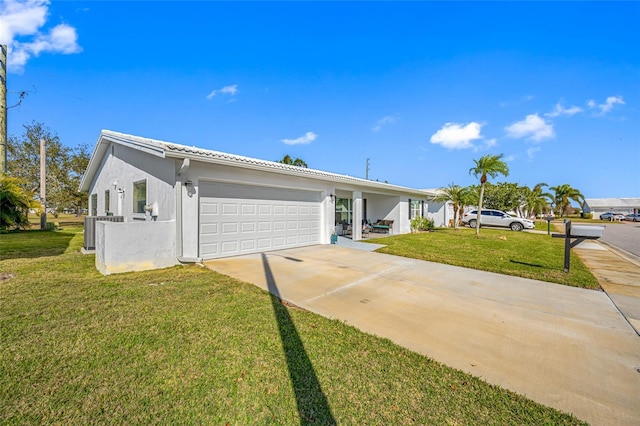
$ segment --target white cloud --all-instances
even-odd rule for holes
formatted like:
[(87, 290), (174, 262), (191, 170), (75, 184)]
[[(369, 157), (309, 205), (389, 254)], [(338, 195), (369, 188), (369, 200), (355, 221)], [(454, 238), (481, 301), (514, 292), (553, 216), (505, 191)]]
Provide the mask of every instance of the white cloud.
[(392, 124), (396, 122), (396, 117), (392, 116), (386, 116), (381, 119), (377, 121), (375, 126), (371, 129), (372, 131), (377, 132), (384, 126), (388, 124)]
[(283, 139), (280, 141), (286, 144), (289, 145), (308, 144), (315, 140), (315, 139), (319, 136), (313, 132), (310, 131), (299, 137), (295, 139)]
[(490, 148), (496, 146), (497, 144), (497, 140), (496, 138), (492, 138), (492, 139), (485, 140), (485, 146), (486, 148)]
[(600, 115), (604, 115), (612, 110), (615, 104), (619, 104), (624, 105), (625, 103), (622, 96), (609, 96), (605, 101), (605, 103), (601, 104), (597, 104), (595, 100), (590, 100), (586, 103), (590, 109), (596, 108), (600, 110)]
[(8, 0), (0, 4), (0, 44), (8, 44), (7, 69), (12, 72), (22, 72), (29, 59), (38, 56), (43, 53), (54, 53), (71, 54), (83, 51), (77, 42), (78, 36), (75, 28), (67, 24), (60, 24), (52, 28), (48, 33), (43, 31), (42, 27), (46, 24), (49, 4), (49, 0)]
[(233, 84), (235, 85), (231, 85), (225, 86), (219, 89), (216, 89), (212, 91), (208, 94), (206, 98), (210, 100), (211, 99), (220, 94), (228, 94), (231, 96), (235, 96), (235, 95), (238, 91), (237, 84)]
[(528, 159), (533, 159), (536, 153), (540, 151), (542, 149), (538, 146), (534, 147), (530, 147), (526, 152)]
[(510, 155), (504, 158), (505, 163), (506, 162), (511, 162), (515, 161), (516, 157), (514, 155)]
[(523, 120), (517, 122), (505, 128), (508, 137), (515, 138), (527, 138), (535, 141), (539, 141), (543, 139), (551, 138), (555, 136), (553, 125), (549, 124), (537, 114), (530, 114)]
[(442, 128), (432, 135), (430, 139), (431, 143), (435, 144), (439, 144), (448, 149), (461, 149), (472, 148), (474, 147), (472, 143), (473, 140), (483, 139), (481, 132), (482, 124), (475, 122), (471, 122), (465, 125), (457, 123), (445, 123)]
[(557, 103), (552, 111), (543, 115), (550, 117), (567, 116), (571, 116), (583, 111), (583, 109), (577, 106), (573, 106), (566, 108), (559, 103)]

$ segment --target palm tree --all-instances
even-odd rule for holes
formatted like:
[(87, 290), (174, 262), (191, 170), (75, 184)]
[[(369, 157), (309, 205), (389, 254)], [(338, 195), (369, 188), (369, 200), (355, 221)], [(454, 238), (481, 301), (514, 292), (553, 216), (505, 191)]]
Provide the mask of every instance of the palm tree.
[(476, 232), (476, 236), (479, 235), (479, 230), (481, 223), (481, 214), (485, 185), (487, 181), (487, 175), (494, 178), (501, 174), (508, 177), (509, 171), (507, 164), (502, 160), (503, 154), (497, 155), (490, 155), (488, 154), (483, 156), (478, 160), (474, 160), (475, 166), (468, 171), (476, 177), (480, 176), (480, 191), (477, 211)]
[(433, 197), (432, 200), (436, 202), (447, 202), (451, 201), (453, 203), (454, 217), (454, 230), (457, 230), (459, 221), (460, 215), (464, 210), (464, 206), (469, 204), (469, 188), (459, 186), (452, 183), (447, 187), (439, 188), (439, 194)]
[(548, 186), (546, 183), (538, 183), (531, 189), (527, 187), (522, 187), (523, 194), (522, 197), (522, 205), (525, 211), (522, 217), (526, 217), (532, 214), (536, 216), (543, 213), (547, 207), (548, 201), (553, 199), (552, 194), (543, 191), (543, 187)]
[(578, 190), (572, 187), (568, 184), (564, 184), (548, 188), (556, 194), (553, 197), (556, 212), (561, 216), (565, 215), (571, 203), (570, 200), (576, 201), (578, 203), (582, 206), (584, 205), (585, 199), (584, 195)]
[(14, 229), (24, 228), (29, 226), (28, 215), (29, 210), (36, 210), (39, 214), (43, 211), (41, 203), (35, 200), (33, 192), (24, 190), (20, 185), (25, 185), (25, 182), (18, 178), (9, 176), (4, 174), (0, 174), (0, 230)]
[(285, 155), (281, 160), (277, 161), (279, 163), (297, 166), (307, 168), (308, 166), (306, 162), (299, 158), (292, 159), (292, 157), (288, 155)]

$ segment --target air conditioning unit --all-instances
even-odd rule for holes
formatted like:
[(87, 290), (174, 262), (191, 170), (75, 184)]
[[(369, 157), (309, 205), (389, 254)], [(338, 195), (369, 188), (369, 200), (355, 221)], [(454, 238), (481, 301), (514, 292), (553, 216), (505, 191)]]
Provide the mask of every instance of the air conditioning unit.
[(95, 250), (96, 230), (96, 221), (124, 222), (124, 216), (87, 216), (84, 220), (84, 244), (83, 246), (84, 250)]

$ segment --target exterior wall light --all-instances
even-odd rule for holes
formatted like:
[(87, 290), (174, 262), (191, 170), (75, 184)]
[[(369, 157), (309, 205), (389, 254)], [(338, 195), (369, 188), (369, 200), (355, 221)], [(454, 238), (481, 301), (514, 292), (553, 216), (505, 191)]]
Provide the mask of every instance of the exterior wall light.
[(188, 180), (184, 182), (184, 184), (185, 188), (189, 197), (192, 197), (195, 192), (195, 188), (193, 182), (190, 180)]

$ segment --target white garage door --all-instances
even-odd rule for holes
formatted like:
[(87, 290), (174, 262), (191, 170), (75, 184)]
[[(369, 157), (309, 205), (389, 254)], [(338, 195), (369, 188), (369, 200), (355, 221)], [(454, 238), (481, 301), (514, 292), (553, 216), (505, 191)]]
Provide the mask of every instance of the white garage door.
[(208, 259), (316, 244), (320, 243), (321, 217), (321, 193), (312, 191), (294, 190), (225, 183), (201, 183), (199, 189), (200, 198), (199, 229), (200, 258)]

